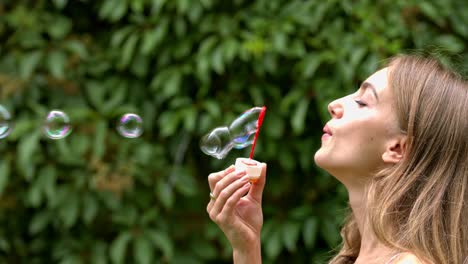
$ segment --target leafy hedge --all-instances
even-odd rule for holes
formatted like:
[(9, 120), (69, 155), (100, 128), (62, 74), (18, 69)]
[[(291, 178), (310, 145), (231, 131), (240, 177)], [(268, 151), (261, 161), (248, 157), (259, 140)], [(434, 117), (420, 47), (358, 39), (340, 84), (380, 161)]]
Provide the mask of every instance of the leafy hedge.
[[(439, 49), (466, 69), (468, 62), (468, 2), (455, 0), (408, 1), (404, 0), (361, 1), (343, 0), (312, 1), (294, 0), (217, 1), (211, 0), (73, 0), (0, 1), (0, 103), (14, 115), (14, 132), (0, 143), (0, 263), (231, 263), (231, 250), (221, 232), (210, 222), (205, 210), (208, 199), (207, 174), (223, 169), (238, 156), (248, 156), (248, 150), (233, 150), (226, 159), (219, 161), (200, 153), (198, 139), (212, 128), (229, 123), (244, 110), (265, 104), (268, 108), (254, 158), (268, 163), (268, 180), (264, 195), (265, 226), (262, 234), (264, 263), (324, 263), (340, 240), (339, 229), (346, 206), (346, 192), (335, 179), (315, 167), (312, 158), (320, 143), (321, 128), (328, 118), (326, 106), (329, 101), (352, 91), (388, 57), (403, 51)], [(67, 139), (53, 141), (44, 137), (40, 129), (46, 113), (53, 109), (63, 109), (73, 121), (74, 131)], [(138, 113), (144, 119), (144, 134), (138, 139), (125, 139), (115, 132), (115, 121), (121, 114), (130, 112)]]

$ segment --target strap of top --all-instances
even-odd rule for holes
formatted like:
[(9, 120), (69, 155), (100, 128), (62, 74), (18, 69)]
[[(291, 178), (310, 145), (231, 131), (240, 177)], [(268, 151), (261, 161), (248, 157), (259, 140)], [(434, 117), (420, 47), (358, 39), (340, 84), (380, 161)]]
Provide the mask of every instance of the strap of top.
[(394, 260), (400, 255), (403, 253), (400, 253), (402, 252), (398, 253), (394, 255), (386, 262), (385, 263), (385, 264), (389, 264)]

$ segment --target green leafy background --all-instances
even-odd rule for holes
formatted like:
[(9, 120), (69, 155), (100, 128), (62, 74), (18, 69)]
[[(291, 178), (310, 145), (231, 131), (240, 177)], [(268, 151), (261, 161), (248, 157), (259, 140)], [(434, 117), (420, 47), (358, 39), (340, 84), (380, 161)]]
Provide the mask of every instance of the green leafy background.
[[(262, 251), (264, 263), (325, 263), (340, 242), (339, 229), (346, 211), (346, 191), (336, 180), (314, 165), (313, 156), (320, 144), (321, 129), (329, 117), (326, 107), (331, 100), (355, 90), (362, 81), (395, 53), (428, 50), (441, 51), (446, 62), (455, 62), (460, 69), (466, 69), (468, 61), (468, 2), (455, 0), (408, 1), (404, 0), (314, 0), (236, 0), (226, 1), (204, 0), (5, 0), (0, 2), (0, 103), (14, 115), (14, 132), (0, 143), (0, 263), (230, 263), (232, 252), (221, 231), (210, 221), (206, 211), (208, 193), (207, 174), (228, 167), (238, 156), (247, 157), (249, 150), (233, 150), (225, 160), (217, 160), (201, 153), (198, 140), (212, 128), (228, 124), (246, 109), (264, 105), (268, 108), (254, 158), (268, 163), (268, 179), (264, 194), (264, 222)], [(58, 108), (68, 113), (73, 123), (73, 133), (65, 139), (54, 141), (44, 138), (41, 128), (46, 112)], [(144, 119), (144, 134), (138, 139), (126, 139), (115, 133), (116, 119), (127, 112), (137, 113)]]

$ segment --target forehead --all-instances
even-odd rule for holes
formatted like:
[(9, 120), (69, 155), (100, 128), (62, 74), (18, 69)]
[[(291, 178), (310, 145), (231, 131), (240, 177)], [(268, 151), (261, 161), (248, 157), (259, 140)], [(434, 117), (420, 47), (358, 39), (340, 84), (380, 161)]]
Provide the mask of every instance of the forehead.
[(367, 78), (366, 82), (368, 82), (374, 86), (377, 92), (378, 93), (382, 93), (383, 90), (386, 90), (386, 88), (388, 85), (388, 67), (386, 67), (376, 72)]

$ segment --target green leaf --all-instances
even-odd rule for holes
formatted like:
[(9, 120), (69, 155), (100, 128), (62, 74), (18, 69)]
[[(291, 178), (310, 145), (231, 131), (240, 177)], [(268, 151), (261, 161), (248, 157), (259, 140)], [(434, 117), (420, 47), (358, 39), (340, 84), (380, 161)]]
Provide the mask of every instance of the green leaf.
[(161, 42), (166, 35), (167, 34), (168, 24), (167, 20), (164, 19), (159, 23), (151, 30), (146, 31), (144, 32), (142, 41), (141, 46), (141, 50), (142, 54), (147, 55), (154, 51), (155, 49)]
[(332, 220), (327, 219), (323, 219), (325, 220), (321, 223), (321, 227), (320, 232), (322, 236), (330, 247), (336, 247), (340, 239), (340, 237), (337, 231), (339, 227), (335, 225)]
[(131, 241), (132, 237), (130, 233), (126, 231), (124, 231), (119, 234), (117, 238), (113, 241), (110, 247), (110, 258), (112, 262), (112, 263), (117, 264), (126, 263), (125, 260), (126, 252), (128, 244)]
[(451, 35), (442, 35), (437, 37), (434, 41), (435, 45), (439, 46), (444, 50), (448, 51), (455, 54), (461, 53), (465, 48), (466, 46), (466, 42), (464, 42), (459, 39), (455, 36)]
[(223, 56), (225, 60), (225, 63), (231, 63), (237, 54), (239, 49), (239, 44), (237, 40), (233, 38), (230, 38), (223, 42), (222, 46)]
[(271, 114), (267, 112), (265, 116), (265, 119), (264, 124), (265, 128), (262, 128), (262, 133), (264, 133), (270, 137), (274, 139), (278, 139), (285, 135), (285, 120), (280, 117), (279, 115), (274, 115), (276, 114), (272, 113)]
[(175, 95), (180, 91), (182, 80), (182, 76), (180, 72), (174, 70), (169, 73), (169, 74), (168, 78), (163, 86), (164, 88), (162, 92), (163, 96), (167, 98), (171, 97)]
[(274, 259), (280, 254), (282, 247), (281, 234), (280, 230), (277, 226), (268, 237), (265, 243), (265, 252), (269, 259)]
[(42, 191), (40, 187), (40, 185), (39, 187), (36, 180), (29, 189), (27, 193), (27, 204), (32, 207), (34, 208), (38, 208), (41, 205), (42, 201)]
[(178, 0), (176, 1), (177, 5), (177, 10), (179, 14), (186, 14), (189, 9), (191, 1), (189, 0)]
[(90, 263), (95, 264), (105, 264), (109, 263), (107, 255), (107, 248), (106, 243), (100, 242), (98, 242), (94, 244), (96, 245), (92, 245), (92, 254)]
[(10, 174), (10, 163), (8, 159), (2, 159), (4, 160), (0, 160), (0, 198), (9, 182)]
[(208, 99), (204, 101), (203, 102), (203, 107), (212, 117), (216, 118), (220, 118), (221, 116), (221, 108), (219, 103), (213, 100)]
[[(54, 17), (54, 22), (49, 24), (47, 28), (47, 30), (51, 37), (56, 40), (65, 38), (70, 31), (72, 27), (72, 22), (67, 18), (59, 16)], [(57, 1), (62, 1), (66, 3), (67, 0), (54, 0)]]
[(140, 225), (145, 226), (149, 225), (149, 224), (158, 220), (158, 213), (157, 209), (153, 208), (148, 209), (150, 210), (145, 211), (143, 215), (140, 217), (139, 221)]
[(127, 67), (132, 59), (135, 52), (135, 50), (138, 40), (139, 35), (135, 33), (134, 33), (130, 35), (130, 37), (125, 41), (121, 54), (121, 58), (118, 64), (118, 68), (123, 69)]
[(33, 161), (33, 156), (39, 148), (40, 131), (36, 131), (20, 139), (18, 147), (18, 155), (17, 166), (18, 170), (22, 173), (26, 180), (30, 181), (33, 176), (35, 168), (35, 164)]
[(197, 123), (197, 114), (198, 116), (197, 109), (194, 108), (196, 107), (189, 107), (185, 109), (184, 110), (183, 112), (184, 126), (186, 130), (187, 131), (192, 132), (195, 130)]
[(145, 237), (147, 236), (142, 235), (142, 236), (137, 237), (134, 242), (133, 252), (136, 263), (143, 264), (148, 264), (153, 263), (154, 259), (153, 247), (149, 240)]
[(288, 221), (284, 224), (283, 229), (283, 239), (285, 247), (291, 252), (297, 251), (296, 250), (296, 244), (298, 240), (301, 226), (298, 222)]
[(296, 109), (292, 116), (291, 123), (293, 131), (295, 135), (301, 134), (304, 130), (305, 125), (305, 121), (309, 104), (310, 102), (308, 98), (302, 98), (299, 102)]
[(169, 184), (163, 182), (156, 185), (156, 194), (162, 204), (165, 208), (172, 208), (172, 207), (174, 203), (174, 194), (173, 190)]
[(211, 64), (213, 68), (216, 73), (220, 74), (224, 73), (224, 65), (223, 50), (221, 46), (219, 46), (215, 48), (211, 55)]
[(45, 194), (49, 201), (53, 200), (53, 199), (56, 194), (56, 184), (57, 172), (55, 168), (51, 165), (47, 165), (47, 166), (41, 169), (38, 174), (38, 179), (42, 192)]
[(64, 52), (56, 50), (49, 53), (47, 59), (48, 69), (49, 71), (55, 78), (62, 79), (65, 77), (65, 65), (67, 61), (67, 58)]
[(125, 1), (121, 1), (107, 0), (100, 11), (100, 15), (105, 18), (107, 18), (112, 22), (116, 22), (123, 18), (123, 17), (126, 13), (128, 8), (127, 2)]
[(0, 249), (4, 251), (5, 252), (7, 252), (11, 250), (10, 248), (10, 244), (6, 238), (4, 237), (0, 237)]
[(108, 130), (106, 121), (105, 120), (101, 120), (95, 123), (95, 127), (96, 133), (94, 137), (94, 143), (93, 158), (100, 160), (102, 158), (106, 151), (106, 144), (107, 130)]
[(32, 235), (36, 235), (40, 232), (44, 230), (49, 223), (51, 218), (49, 212), (44, 211), (37, 214), (33, 217), (29, 225), (29, 233)]
[(64, 48), (69, 52), (75, 55), (77, 55), (82, 59), (86, 59), (89, 57), (89, 53), (86, 46), (84, 42), (75, 40), (69, 40), (64, 44)]
[(203, 259), (207, 260), (216, 258), (218, 251), (217, 247), (212, 243), (208, 241), (193, 241), (191, 247), (196, 254), (196, 255), (201, 257)]
[(76, 222), (78, 220), (79, 206), (79, 200), (77, 196), (78, 195), (71, 193), (73, 194), (68, 194), (65, 200), (61, 203), (60, 208), (58, 213), (65, 227), (68, 228), (72, 227)]
[(19, 67), (20, 75), (23, 79), (27, 79), (30, 78), (35, 71), (42, 57), (42, 51), (35, 51), (27, 53), (20, 58), (19, 63)]
[(443, 16), (441, 16), (439, 11), (437, 7), (434, 6), (434, 5), (427, 1), (421, 1), (419, 4), (419, 6), (422, 12), (430, 18), (436, 23), (440, 26), (442, 26), (444, 25), (444, 21)]
[(107, 89), (112, 90), (112, 93), (110, 94), (110, 98), (104, 101), (101, 109), (104, 114), (106, 115), (110, 115), (118, 109), (123, 103), (127, 95), (127, 84), (124, 82), (120, 82), (113, 85), (114, 84), (113, 80), (107, 83), (108, 87), (112, 87)]
[(318, 219), (315, 217), (311, 217), (305, 221), (303, 229), (303, 237), (305, 246), (309, 249), (313, 249), (315, 245), (316, 240), (318, 233)]
[(156, 248), (159, 248), (168, 259), (172, 259), (174, 255), (174, 247), (171, 239), (168, 235), (167, 233), (162, 232), (158, 230), (150, 229), (151, 230), (146, 230), (146, 232), (149, 237)]
[(194, 179), (189, 173), (186, 169), (180, 169), (175, 172), (177, 175), (175, 186), (179, 192), (186, 196), (193, 196), (197, 194), (198, 192), (197, 182)]
[(82, 206), (83, 207), (82, 212), (82, 216), (84, 221), (89, 224), (90, 223), (94, 220), (97, 214), (99, 209), (97, 201), (92, 196), (88, 194), (83, 197), (83, 201)]
[(322, 62), (322, 60), (319, 53), (315, 52), (314, 52), (310, 54), (309, 54), (303, 59), (302, 64), (303, 64), (302, 69), (302, 74), (304, 78), (309, 78), (313, 77), (313, 76)]
[(292, 89), (282, 98), (281, 103), (279, 107), (281, 113), (286, 114), (292, 111), (290, 109), (294, 104), (295, 106), (299, 100), (304, 97), (304, 91), (301, 89)]
[[(131, 34), (134, 29), (134, 28), (130, 26), (126, 26), (116, 31), (112, 36), (110, 42), (111, 47), (115, 48), (121, 46), (123, 42), (128, 36), (130, 34)], [(111, 1), (108, 1), (105, 3), (109, 2)]]
[(53, 0), (53, 2), (56, 8), (57, 7), (59, 9), (63, 9), (66, 5), (68, 1), (69, 0)]

